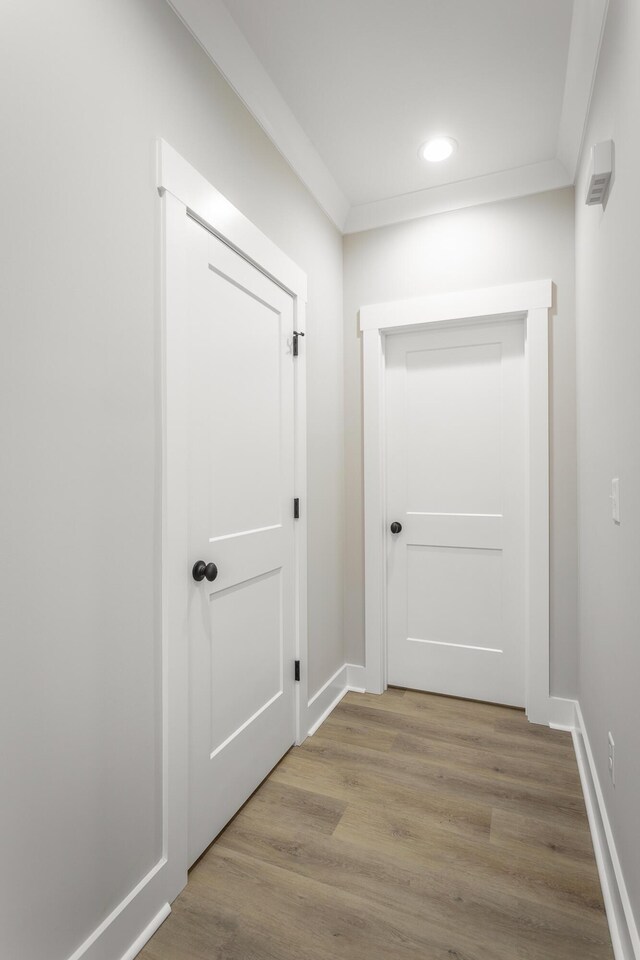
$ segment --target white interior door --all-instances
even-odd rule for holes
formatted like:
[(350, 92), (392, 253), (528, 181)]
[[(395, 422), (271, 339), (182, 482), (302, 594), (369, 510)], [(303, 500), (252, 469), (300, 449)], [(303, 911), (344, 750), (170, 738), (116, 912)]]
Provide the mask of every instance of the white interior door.
[[(452, 695), (521, 706), (525, 705), (525, 452), (524, 322), (516, 321), (469, 323), (389, 336), (386, 343), (386, 424), (388, 584), (388, 683)], [(401, 532), (390, 532), (393, 522), (401, 524)]]
[(214, 236), (192, 221), (189, 230), (188, 378), (189, 382), (189, 533), (190, 563), (216, 564), (216, 579), (191, 580), (189, 617), (190, 678), (189, 862), (194, 862), (295, 740), (294, 666), (294, 536), (293, 532), (294, 458), (293, 301), (288, 294)]

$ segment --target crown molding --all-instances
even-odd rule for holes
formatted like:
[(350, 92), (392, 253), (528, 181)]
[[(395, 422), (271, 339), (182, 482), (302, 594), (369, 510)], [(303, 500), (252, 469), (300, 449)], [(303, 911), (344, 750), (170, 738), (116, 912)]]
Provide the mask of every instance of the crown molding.
[(221, 0), (168, 0), (170, 5), (292, 168), (336, 226), (342, 231), (350, 205), (327, 167)]
[(565, 85), (557, 145), (557, 156), (574, 181), (585, 134), (592, 94), (609, 4), (609, 0), (574, 0)]
[(347, 234), (491, 202), (524, 196), (571, 185), (573, 181), (560, 161), (555, 159), (426, 189), (408, 194), (352, 206), (344, 230)]
[(483, 176), (357, 205), (350, 203), (229, 12), (222, 0), (166, 0), (170, 5), (328, 216), (342, 233), (352, 233), (466, 207), (533, 194), (572, 185), (582, 147), (609, 0), (574, 0), (565, 85), (557, 143), (556, 158)]

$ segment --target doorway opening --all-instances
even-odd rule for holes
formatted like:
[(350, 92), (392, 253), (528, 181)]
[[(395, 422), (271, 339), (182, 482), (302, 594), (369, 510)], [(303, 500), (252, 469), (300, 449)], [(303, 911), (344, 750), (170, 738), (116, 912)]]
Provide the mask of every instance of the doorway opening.
[[(396, 336), (416, 336), (426, 331), (450, 331), (440, 336), (454, 336), (455, 329), (473, 330), (494, 323), (523, 330), (523, 422), (524, 518), (523, 528), (524, 704), (531, 722), (570, 725), (572, 702), (551, 696), (549, 684), (549, 430), (548, 345), (549, 317), (553, 299), (552, 280), (542, 280), (361, 307), (360, 324), (363, 346), (365, 518), (365, 674), (367, 691), (381, 693), (389, 682), (389, 617), (393, 616), (387, 586), (390, 572), (388, 554), (391, 522), (400, 522), (396, 516), (388, 516), (387, 360)], [(482, 549), (495, 549), (489, 542)], [(451, 529), (440, 538), (453, 535)]]

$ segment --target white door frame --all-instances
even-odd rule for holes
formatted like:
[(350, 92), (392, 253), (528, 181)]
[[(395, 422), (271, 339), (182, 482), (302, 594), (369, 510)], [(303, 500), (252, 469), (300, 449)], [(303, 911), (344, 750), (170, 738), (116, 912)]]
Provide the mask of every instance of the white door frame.
[(528, 719), (538, 723), (571, 724), (573, 702), (550, 696), (549, 653), (549, 444), (548, 331), (553, 292), (552, 280), (543, 280), (364, 306), (360, 310), (360, 326), (363, 342), (365, 599), (365, 684), (368, 692), (381, 693), (386, 688), (387, 634), (386, 594), (387, 590), (386, 552), (387, 536), (384, 427), (385, 421), (385, 341), (387, 333), (425, 329), (431, 324), (486, 322), (488, 318), (523, 320), (525, 325), (525, 361), (527, 424), (526, 467), (527, 501), (526, 548), (526, 699)]
[[(157, 153), (157, 185), (162, 207), (161, 242), (162, 316), (162, 572), (163, 724), (163, 764), (169, 775), (165, 778), (165, 855), (172, 857), (180, 882), (173, 896), (185, 885), (187, 874), (188, 702), (188, 537), (187, 510), (188, 497), (187, 432), (186, 308), (188, 300), (186, 251), (188, 247), (185, 236), (191, 216), (294, 297), (294, 329), (304, 331), (308, 279), (302, 270), (167, 143), (159, 139)], [(300, 340), (299, 355), (294, 367), (294, 459), (295, 489), (302, 502), (301, 518), (295, 523), (295, 656), (302, 662), (301, 681), (296, 685), (295, 724), (296, 743), (302, 742), (307, 732), (307, 543), (306, 502), (306, 373), (304, 340)]]

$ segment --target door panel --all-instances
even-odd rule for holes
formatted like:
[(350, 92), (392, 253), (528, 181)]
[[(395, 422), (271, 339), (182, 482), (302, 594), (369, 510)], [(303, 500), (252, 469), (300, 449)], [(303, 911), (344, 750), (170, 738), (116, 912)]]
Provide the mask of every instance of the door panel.
[[(502, 588), (501, 551), (475, 548), (423, 545), (408, 545), (407, 560), (408, 636), (415, 642), (467, 647), (478, 646), (483, 649), (490, 649), (495, 642), (495, 626), (501, 616)], [(466, 600), (460, 604), (461, 595)]]
[[(197, 419), (196, 445), (192, 452), (194, 464), (201, 468), (206, 458), (205, 471), (200, 483), (207, 488), (210, 537), (214, 539), (279, 524), (281, 520), (282, 493), (281, 392), (282, 315), (269, 305), (256, 298), (252, 289), (242, 288), (209, 267), (205, 275), (206, 299), (212, 306), (211, 315), (194, 330), (194, 350), (191, 354), (194, 415)], [(247, 284), (253, 281), (251, 270), (263, 285), (271, 282), (212, 236), (211, 241), (222, 249), (224, 259), (235, 258), (239, 263), (227, 262), (227, 269), (241, 265)], [(272, 283), (278, 300), (284, 299), (292, 314), (292, 301)], [(200, 435), (207, 437), (205, 452)]]
[(447, 694), (524, 705), (524, 440), (523, 323), (512, 321), (446, 327), (388, 337), (386, 346), (387, 468), (387, 518), (403, 523), (400, 534), (388, 534), (388, 682)]
[(500, 344), (472, 344), (449, 348), (424, 349), (408, 352), (406, 358), (407, 420), (407, 456), (408, 508), (410, 512), (499, 514), (501, 507), (501, 421)]
[(218, 572), (215, 581), (192, 582), (189, 618), (190, 652), (190, 728), (189, 847), (190, 863), (199, 856), (294, 741), (294, 655), (293, 418), (292, 299), (273, 282), (194, 222), (190, 228), (189, 369), (189, 529), (191, 561), (215, 562)]
[(214, 642), (211, 646), (211, 716), (212, 724), (210, 749), (212, 757), (249, 718), (256, 716), (282, 693), (283, 640), (282, 619), (282, 578), (280, 570), (275, 570), (210, 595), (210, 615), (209, 634), (211, 638), (225, 638), (224, 650), (217, 649)]

